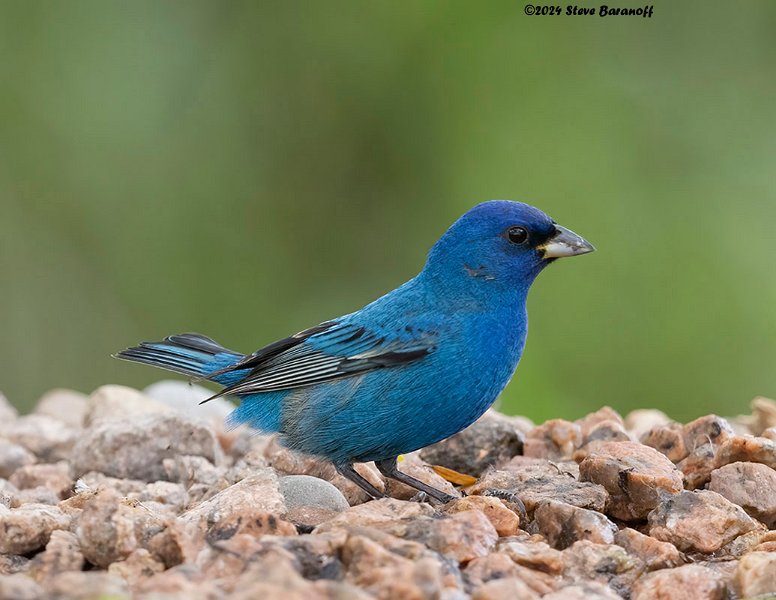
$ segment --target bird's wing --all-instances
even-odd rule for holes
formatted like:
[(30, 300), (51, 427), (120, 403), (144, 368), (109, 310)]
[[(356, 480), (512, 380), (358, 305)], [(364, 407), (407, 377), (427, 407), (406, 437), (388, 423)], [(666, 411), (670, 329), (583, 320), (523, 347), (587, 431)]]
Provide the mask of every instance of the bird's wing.
[(240, 381), (224, 389), (214, 397), (231, 394), (240, 395), (305, 387), (382, 368), (398, 366), (419, 360), (435, 350), (437, 335), (427, 329), (416, 331), (408, 327), (393, 331), (379, 327), (369, 327), (352, 322), (342, 322), (330, 321), (271, 344), (229, 367), (207, 375), (211, 378), (226, 372), (251, 369), (249, 373)]

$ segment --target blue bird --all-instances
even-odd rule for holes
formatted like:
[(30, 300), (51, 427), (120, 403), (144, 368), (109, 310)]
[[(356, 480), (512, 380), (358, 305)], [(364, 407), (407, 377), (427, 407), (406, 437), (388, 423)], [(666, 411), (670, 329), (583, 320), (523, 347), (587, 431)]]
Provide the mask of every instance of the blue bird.
[(286, 447), (331, 460), (340, 473), (377, 499), (383, 495), (353, 468), (353, 463), (374, 461), (380, 472), (446, 503), (452, 497), (405, 474), (397, 468), (397, 457), (447, 438), (469, 426), (489, 408), (512, 377), (524, 348), (527, 331), (526, 296), (535, 277), (556, 258), (592, 253), (594, 247), (578, 235), (562, 227), (534, 206), (511, 201), (488, 201), (475, 206), (453, 224), (430, 251), (423, 270), (414, 278), (355, 312), (322, 323), (246, 355), (225, 348), (204, 335), (189, 333), (171, 336), (160, 342), (146, 342), (118, 353), (117, 357), (220, 383), (225, 388), (213, 397), (235, 395), (242, 401), (229, 418), (230, 425), (245, 424), (265, 432), (277, 432)]

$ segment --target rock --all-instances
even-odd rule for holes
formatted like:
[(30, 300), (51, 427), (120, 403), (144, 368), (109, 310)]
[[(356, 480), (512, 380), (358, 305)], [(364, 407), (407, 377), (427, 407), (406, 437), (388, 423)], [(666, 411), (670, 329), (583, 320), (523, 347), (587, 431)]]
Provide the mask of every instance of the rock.
[(738, 462), (725, 465), (715, 470), (711, 474), (709, 489), (718, 493), (735, 504), (741, 507), (751, 516), (766, 524), (770, 528), (776, 527), (776, 485), (776, 470), (759, 463)]
[(653, 449), (634, 442), (596, 442), (586, 458), (580, 464), (580, 480), (593, 482), (604, 486), (610, 496), (610, 502), (607, 507), (607, 513), (621, 520), (636, 520), (644, 518), (658, 503), (660, 491), (671, 494), (682, 490), (682, 480), (673, 464), (663, 455)]
[(179, 518), (184, 523), (192, 530), (204, 531), (216, 524), (245, 512), (259, 511), (263, 513), (280, 515), (286, 513), (286, 508), (283, 496), (280, 490), (278, 478), (272, 469), (266, 468), (257, 471), (249, 477), (227, 488), (201, 504), (182, 514)]
[(719, 467), (736, 462), (754, 462), (764, 464), (776, 470), (776, 442), (767, 438), (762, 437), (740, 436), (732, 436), (725, 440), (719, 448), (716, 454), (716, 459), (715, 466)]
[(529, 514), (543, 501), (556, 500), (572, 505), (602, 512), (609, 496), (603, 486), (593, 483), (578, 481), (575, 473), (578, 468), (574, 463), (550, 463), (542, 460), (516, 457), (502, 470), (486, 472), (468, 491), (473, 495), (487, 495), (496, 490), (505, 491), (518, 497), (524, 504)]
[(617, 527), (603, 515), (597, 512), (569, 505), (558, 501), (551, 500), (541, 503), (534, 513), (534, 525), (553, 547), (561, 550), (568, 547), (577, 541), (586, 540), (600, 544), (613, 544)]
[(438, 465), (452, 469), (459, 472), (477, 477), (489, 467), (498, 467), (506, 463), (514, 456), (520, 454), (523, 447), (523, 435), (508, 418), (494, 411), (489, 411), (473, 424), (462, 431), (438, 443), (423, 449), (420, 453), (420, 457), (429, 464)]
[(60, 496), (49, 488), (42, 486), (35, 486), (37, 487), (20, 490), (15, 494), (13, 501), (13, 506), (17, 507), (29, 504), (42, 504), (54, 506), (58, 504)]
[(519, 531), (520, 518), (516, 512), (507, 507), (501, 499), (493, 497), (483, 496), (470, 496), (455, 500), (444, 507), (444, 512), (451, 514), (471, 510), (479, 510), (485, 515), (494, 527), (500, 537), (516, 535)]
[(608, 422), (616, 423), (621, 426), (624, 426), (623, 418), (615, 410), (608, 406), (604, 406), (596, 411), (587, 415), (582, 418), (577, 420), (576, 423), (580, 428), (584, 441), (588, 438), (593, 429), (597, 428), (601, 423)]
[(612, 590), (609, 586), (595, 582), (584, 583), (567, 586), (555, 592), (543, 596), (543, 600), (621, 600), (621, 596)]
[(39, 400), (35, 408), (34, 413), (47, 416), (62, 422), (67, 426), (74, 429), (81, 429), (84, 424), (84, 420), (89, 409), (89, 399), (85, 394), (73, 390), (58, 388), (46, 392)]
[(641, 440), (643, 436), (653, 428), (666, 425), (672, 422), (670, 418), (662, 411), (654, 409), (637, 409), (630, 412), (624, 419), (624, 426), (634, 440)]
[(342, 549), (343, 561), (347, 568), (346, 581), (358, 586), (378, 598), (433, 598), (441, 596), (443, 588), (443, 574), (440, 563), (430, 558), (423, 558), (416, 560), (405, 558), (387, 550), (377, 543), (362, 536), (350, 536)]
[(576, 542), (562, 552), (564, 561), (563, 576), (565, 580), (573, 582), (594, 582), (608, 586), (621, 595), (625, 595), (642, 571), (642, 566), (639, 560), (632, 557), (623, 549), (615, 545), (596, 544), (586, 540)]
[[(5, 554), (0, 553), (0, 576), (5, 575), (9, 575), (17, 573), (25, 573), (29, 571), (31, 563), (30, 559), (24, 556)], [(0, 598), (4, 598), (1, 594)]]
[(368, 527), (380, 524), (403, 520), (415, 519), (425, 516), (429, 517), (437, 515), (436, 511), (430, 504), (404, 501), (388, 498), (384, 498), (351, 507), (329, 521), (322, 524), (316, 528), (315, 533), (323, 533), (338, 530), (359, 527)]
[(144, 548), (139, 548), (130, 553), (125, 560), (112, 563), (108, 568), (108, 574), (124, 580), (131, 588), (136, 588), (146, 579), (157, 573), (162, 573), (165, 569), (165, 565)]
[(24, 447), (45, 462), (54, 462), (68, 458), (78, 435), (77, 430), (67, 426), (60, 421), (45, 415), (32, 414), (19, 417), (12, 421), (0, 421), (0, 436), (14, 443)]
[(44, 487), (50, 490), (57, 496), (57, 500), (65, 499), (70, 496), (75, 482), (70, 475), (68, 462), (61, 461), (55, 464), (32, 464), (20, 468), (11, 476), (10, 481), (17, 489), (22, 490)]
[(776, 591), (776, 552), (752, 552), (743, 556), (740, 560), (734, 576), (734, 586), (740, 598), (771, 597)]
[(9, 423), (14, 420), (18, 417), (18, 412), (15, 407), (11, 404), (2, 392), (0, 392), (0, 423)]
[(439, 553), (460, 563), (466, 563), (478, 557), (487, 555), (495, 546), (498, 535), (490, 521), (480, 511), (470, 510), (439, 518), (423, 518), (408, 520), (392, 521), (375, 524), (373, 526), (400, 538), (418, 542)]
[(43, 600), (47, 598), (47, 594), (42, 587), (33, 580), (24, 574), (20, 573), (11, 575), (0, 575), (0, 598), (11, 600)]
[(649, 535), (659, 540), (673, 543), (679, 550), (687, 552), (713, 553), (740, 535), (754, 530), (759, 526), (742, 509), (715, 492), (706, 490), (686, 491), (662, 499), (660, 504), (648, 515)]
[(560, 574), (564, 567), (564, 556), (562, 552), (554, 549), (543, 541), (534, 540), (526, 541), (505, 541), (498, 545), (499, 552), (506, 554), (514, 563), (532, 570), (555, 575)]
[[(111, 563), (125, 559), (138, 548), (144, 548), (156, 553), (158, 558), (170, 560), (165, 546), (176, 542), (168, 538), (176, 535), (170, 524), (141, 506), (123, 498), (111, 490), (103, 490), (93, 494), (87, 501), (76, 523), (75, 530), (84, 557), (91, 563), (100, 567), (107, 568)], [(179, 562), (182, 557), (178, 556), (172, 563)]]
[(158, 481), (145, 485), (141, 491), (125, 494), (131, 499), (135, 499), (142, 503), (148, 503), (150, 502), (169, 507), (171, 511), (176, 514), (182, 512), (187, 506), (189, 499), (188, 493), (182, 484), (165, 481)]
[(74, 572), (68, 571), (57, 576), (47, 584), (46, 588), (50, 598), (73, 600), (93, 600), (97, 599), (104, 600), (122, 600), (131, 598), (130, 591), (127, 585), (123, 580), (104, 571), (94, 571)]
[(600, 441), (633, 441), (631, 437), (625, 430), (621, 423), (616, 421), (611, 420), (609, 421), (603, 421), (594, 426), (584, 438), (585, 444)]
[[(405, 456), (399, 464), (399, 469), (404, 473), (454, 497), (461, 497), (460, 492), (448, 481), (440, 476), (427, 464), (421, 460), (417, 454)], [(400, 499), (408, 500), (412, 499), (418, 495), (418, 490), (407, 485), (390, 478), (385, 478), (385, 492), (388, 496)]]
[(154, 400), (134, 389), (119, 385), (104, 385), (95, 390), (88, 398), (88, 410), (83, 420), (84, 427), (91, 427), (102, 421), (125, 421), (152, 415), (169, 415), (173, 413), (172, 409), (161, 403)]
[(218, 451), (214, 432), (200, 422), (189, 420), (177, 414), (152, 414), (135, 416), (130, 420), (117, 420), (99, 419), (85, 431), (74, 449), (73, 467), (77, 476), (95, 470), (114, 477), (137, 479), (149, 482), (168, 479), (170, 476), (163, 463), (164, 459), (188, 455), (200, 456), (215, 464)]
[(689, 598), (696, 600), (723, 600), (725, 596), (725, 585), (720, 576), (711, 569), (700, 565), (686, 565), (679, 567), (659, 570), (648, 574), (638, 580), (633, 588), (632, 600), (685, 600)]
[(532, 591), (541, 596), (558, 589), (559, 580), (557, 576), (529, 569), (512, 561), (507, 554), (500, 552), (495, 552), (486, 556), (475, 559), (468, 563), (464, 571), (465, 580), (470, 588), (477, 589), (491, 581), (514, 578), (523, 580)]
[[(209, 459), (202, 456), (185, 454), (165, 459), (161, 462), (165, 477), (162, 479), (181, 483), (187, 490), (198, 484), (203, 484), (208, 488), (214, 487), (221, 482), (225, 488), (228, 484), (225, 480), (226, 470), (216, 466)], [(191, 496), (195, 495), (192, 490)]]
[(762, 432), (761, 437), (765, 438), (765, 439), (776, 442), (776, 427), (769, 427)]
[(82, 571), (85, 562), (77, 536), (73, 532), (62, 530), (53, 530), (44, 551), (34, 557), (32, 567), (35, 577), (39, 581), (45, 581), (61, 573), (69, 571)]
[(691, 490), (698, 489), (706, 485), (716, 465), (714, 445), (706, 443), (698, 446), (685, 458), (677, 464), (677, 468), (682, 472), (684, 484), (686, 488)]
[(553, 419), (529, 431), (525, 438), (523, 455), (527, 457), (554, 460), (568, 460), (583, 443), (582, 429), (578, 424), (560, 419)]
[(640, 559), (645, 565), (648, 571), (681, 566), (685, 561), (682, 555), (673, 544), (657, 540), (630, 528), (625, 528), (616, 532), (614, 536), (614, 542), (625, 549), (628, 553)]
[(762, 436), (767, 429), (776, 427), (776, 401), (763, 397), (756, 397), (751, 401), (752, 416), (749, 425), (750, 432), (758, 436)]
[(689, 452), (702, 445), (709, 444), (713, 447), (718, 446), (734, 435), (733, 429), (728, 422), (724, 419), (715, 415), (707, 415), (694, 420), (684, 425), (683, 430), (685, 441), (685, 445)]
[(31, 452), (19, 445), (0, 438), (0, 478), (9, 479), (16, 470), (26, 465), (33, 464), (36, 460), (35, 455)]
[(687, 457), (689, 452), (685, 444), (684, 428), (679, 423), (667, 423), (652, 428), (640, 438), (641, 443), (651, 447), (657, 450), (666, 456), (672, 462), (677, 463)]
[(537, 600), (541, 597), (533, 590), (521, 579), (517, 577), (509, 577), (501, 579), (495, 579), (488, 582), (476, 589), (471, 596), (472, 600)]
[(53, 531), (59, 529), (68, 529), (71, 520), (56, 507), (39, 504), (27, 504), (15, 509), (0, 509), (0, 553), (13, 554), (26, 554), (40, 549), (47, 544)]

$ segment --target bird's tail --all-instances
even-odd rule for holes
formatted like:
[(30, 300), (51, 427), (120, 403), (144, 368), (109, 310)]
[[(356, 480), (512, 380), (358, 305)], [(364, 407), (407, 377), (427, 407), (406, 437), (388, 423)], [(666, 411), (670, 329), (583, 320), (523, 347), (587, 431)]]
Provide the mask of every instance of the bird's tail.
[(113, 355), (117, 358), (134, 362), (147, 364), (197, 378), (208, 378), (208, 375), (243, 358), (243, 355), (227, 349), (208, 337), (194, 333), (185, 333), (170, 336), (159, 342), (143, 342), (138, 346), (126, 349)]

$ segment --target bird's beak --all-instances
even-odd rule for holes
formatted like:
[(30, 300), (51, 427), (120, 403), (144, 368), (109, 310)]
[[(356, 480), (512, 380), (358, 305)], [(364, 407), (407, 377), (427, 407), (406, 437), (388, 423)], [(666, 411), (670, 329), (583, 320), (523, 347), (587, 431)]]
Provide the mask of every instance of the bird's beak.
[(555, 234), (551, 236), (548, 240), (538, 247), (544, 259), (557, 258), (581, 255), (595, 251), (594, 246), (577, 234), (570, 230), (555, 224)]

